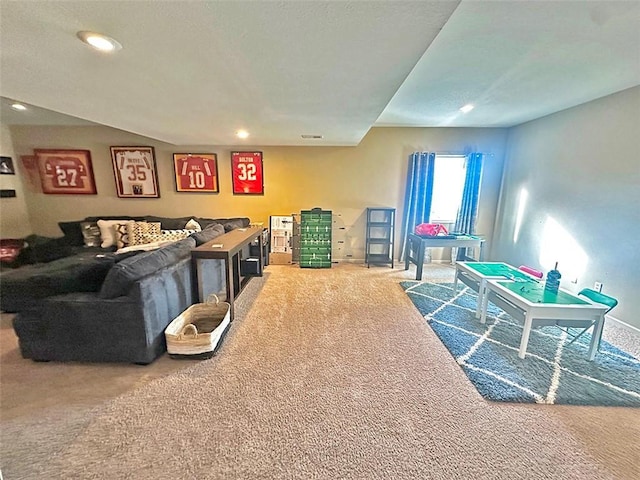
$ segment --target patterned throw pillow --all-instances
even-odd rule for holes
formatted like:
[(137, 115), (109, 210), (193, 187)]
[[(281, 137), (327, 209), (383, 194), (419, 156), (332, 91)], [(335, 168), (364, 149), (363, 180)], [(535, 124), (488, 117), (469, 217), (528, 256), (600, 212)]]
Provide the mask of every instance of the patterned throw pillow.
[(147, 234), (143, 234), (143, 243), (159, 242), (166, 241), (177, 241), (188, 237), (192, 234), (197, 232), (194, 230), (190, 230), (185, 229), (181, 230), (161, 230), (160, 234), (155, 234), (151, 233)]
[(161, 222), (134, 222), (127, 224), (127, 229), (128, 245), (130, 246), (150, 243), (143, 237), (148, 234), (161, 234)]
[(80, 225), (85, 247), (100, 247), (102, 241), (99, 228), (95, 222), (81, 222)]
[(120, 223), (115, 225), (115, 244), (118, 250), (129, 245), (129, 240), (127, 228), (128, 223)]

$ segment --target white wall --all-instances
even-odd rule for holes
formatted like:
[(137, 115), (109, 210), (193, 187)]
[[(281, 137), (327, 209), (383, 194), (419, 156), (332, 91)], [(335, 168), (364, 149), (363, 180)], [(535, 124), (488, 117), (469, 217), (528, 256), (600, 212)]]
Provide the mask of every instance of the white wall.
[[(640, 136), (640, 86), (509, 129), (505, 160), (505, 170), (491, 258), (517, 265), (526, 264), (548, 271), (555, 260), (559, 262), (558, 269), (563, 275), (561, 285), (574, 291), (586, 287), (593, 288), (595, 280), (604, 283), (603, 292), (619, 299), (620, 303), (611, 315), (640, 329), (640, 302), (638, 292), (640, 277), (640, 157), (638, 153)], [(520, 192), (525, 188), (528, 193), (528, 199), (524, 209), (518, 238), (514, 240)]]
[(7, 126), (0, 124), (0, 155), (3, 156), (11, 157), (16, 174), (12, 175), (4, 174), (0, 175), (0, 189), (16, 190), (16, 197), (0, 198), (0, 238), (23, 238), (32, 232), (28, 214), (22, 178), (21, 162), (19, 157), (15, 155), (12, 141), (9, 129)]

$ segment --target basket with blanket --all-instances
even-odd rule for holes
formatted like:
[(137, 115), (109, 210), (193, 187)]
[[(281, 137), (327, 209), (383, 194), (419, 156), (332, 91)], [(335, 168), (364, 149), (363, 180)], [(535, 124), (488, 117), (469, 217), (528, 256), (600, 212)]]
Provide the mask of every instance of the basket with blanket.
[(199, 303), (192, 305), (170, 323), (165, 330), (165, 336), (169, 355), (173, 358), (190, 358), (202, 359), (211, 358), (216, 352), (230, 325), (230, 305), (226, 302), (220, 302), (216, 295), (212, 294), (208, 298), (206, 303)]

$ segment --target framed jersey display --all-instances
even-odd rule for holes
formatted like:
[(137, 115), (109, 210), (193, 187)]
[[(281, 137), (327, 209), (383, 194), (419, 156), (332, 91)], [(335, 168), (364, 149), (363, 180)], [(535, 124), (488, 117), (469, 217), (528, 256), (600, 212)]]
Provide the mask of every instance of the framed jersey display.
[(90, 151), (85, 150), (34, 149), (35, 155), (43, 193), (48, 194), (97, 194), (92, 165)]
[(216, 154), (181, 154), (177, 153), (173, 155), (177, 192), (196, 192), (219, 193), (217, 158)]
[(111, 154), (116, 184), (117, 195), (121, 198), (156, 198), (160, 197), (158, 186), (156, 165), (153, 147), (111, 147)]
[(263, 163), (262, 152), (231, 152), (232, 164), (232, 174), (233, 194), (264, 194), (263, 171)]

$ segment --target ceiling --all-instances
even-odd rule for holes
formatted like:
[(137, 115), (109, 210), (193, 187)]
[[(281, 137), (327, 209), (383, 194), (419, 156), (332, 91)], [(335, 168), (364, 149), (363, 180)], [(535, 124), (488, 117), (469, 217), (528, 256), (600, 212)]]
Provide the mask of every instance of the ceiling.
[[(640, 84), (640, 1), (406, 1), (105, 1), (3, 1), (0, 18), (0, 120), (6, 124), (102, 124), (176, 145), (357, 145), (372, 126), (459, 127), (510, 127)], [(113, 55), (95, 52), (75, 37), (79, 30), (90, 30), (113, 36), (124, 48)], [(12, 101), (21, 101), (32, 107), (22, 115), (8, 107)], [(250, 132), (250, 138), (240, 141), (234, 133), (241, 128)], [(469, 102), (476, 108), (465, 115), (458, 109)], [(322, 135), (322, 139), (304, 139), (301, 135)]]

